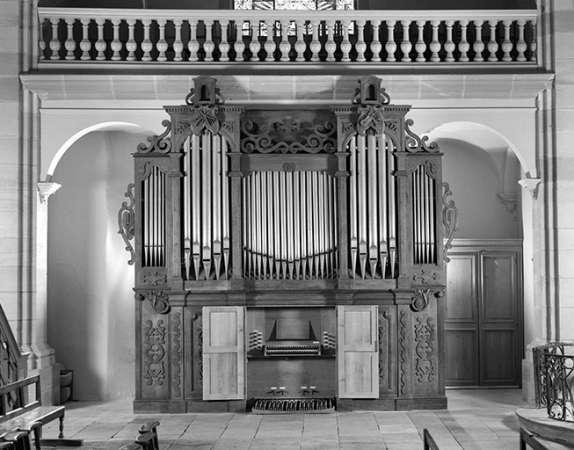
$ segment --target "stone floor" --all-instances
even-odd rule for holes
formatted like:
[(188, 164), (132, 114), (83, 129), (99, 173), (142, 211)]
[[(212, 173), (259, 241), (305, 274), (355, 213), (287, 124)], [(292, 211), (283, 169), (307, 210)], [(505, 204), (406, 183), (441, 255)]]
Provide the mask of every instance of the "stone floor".
[[(65, 424), (66, 437), (84, 439), (83, 449), (97, 449), (114, 450), (133, 441), (140, 424), (154, 418), (162, 421), (158, 431), (161, 450), (248, 450), (293, 450), (297, 449), (314, 450), (400, 450), (423, 449), (421, 436), (423, 428), (428, 428), (442, 450), (476, 450), (481, 449), (496, 450), (519, 449), (518, 423), (515, 413), (517, 407), (526, 406), (521, 398), (521, 391), (516, 389), (495, 389), (491, 390), (449, 390), (447, 394), (449, 406), (447, 410), (395, 412), (362, 412), (326, 414), (288, 415), (221, 414), (149, 415), (133, 414), (131, 401), (102, 403), (68, 402)], [(44, 438), (57, 438), (57, 424), (44, 428)]]

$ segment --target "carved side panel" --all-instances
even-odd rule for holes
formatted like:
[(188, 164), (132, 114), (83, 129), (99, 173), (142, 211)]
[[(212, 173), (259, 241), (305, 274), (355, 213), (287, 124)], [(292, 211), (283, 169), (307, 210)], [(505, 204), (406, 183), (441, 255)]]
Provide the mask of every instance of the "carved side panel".
[(395, 306), (379, 306), (378, 326), (379, 354), (379, 387), (380, 397), (395, 396), (397, 392), (397, 310)]
[(412, 395), (411, 374), (411, 369), (412, 365), (411, 360), (412, 350), (411, 323), (411, 312), (409, 308), (403, 304), (398, 307), (398, 324), (397, 337), (398, 341), (397, 350), (398, 377), (397, 384), (399, 397), (408, 397)]
[(174, 308), (169, 315), (170, 331), (170, 353), (171, 375), (171, 399), (183, 399), (183, 362), (183, 312), (182, 308)]
[(184, 333), (185, 350), (185, 395), (185, 399), (202, 399), (203, 391), (203, 369), (202, 364), (203, 338), (202, 319), (201, 308), (191, 308), (187, 307), (184, 312), (185, 334)]
[(140, 356), (139, 360), (140, 374), (141, 399), (148, 400), (169, 399), (170, 395), (171, 373), (169, 361), (170, 343), (170, 316), (157, 314), (148, 302), (140, 303), (141, 307), (141, 319), (139, 331), (139, 341)]
[(414, 395), (419, 396), (439, 394), (439, 382), (441, 369), (439, 365), (439, 317), (437, 317), (437, 301), (433, 296), (427, 308), (422, 311), (413, 313), (412, 320), (411, 334), (413, 342), (412, 353)]

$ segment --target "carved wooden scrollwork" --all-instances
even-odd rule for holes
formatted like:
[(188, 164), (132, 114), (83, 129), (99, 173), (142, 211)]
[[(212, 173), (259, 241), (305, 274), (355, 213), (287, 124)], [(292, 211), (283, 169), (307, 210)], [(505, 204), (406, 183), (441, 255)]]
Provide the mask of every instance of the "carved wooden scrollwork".
[(134, 238), (135, 234), (135, 212), (134, 208), (135, 204), (135, 198), (134, 193), (135, 185), (132, 183), (128, 185), (127, 191), (124, 195), (129, 199), (129, 202), (123, 202), (118, 214), (118, 221), (119, 229), (118, 234), (120, 234), (123, 240), (126, 245), (125, 250), (130, 252), (130, 258), (127, 263), (132, 266), (136, 260), (136, 254), (131, 242)]
[(150, 291), (140, 292), (136, 294), (136, 298), (141, 301), (150, 300), (151, 304), (154, 311), (159, 314), (166, 314), (170, 311), (171, 307), (169, 302), (169, 298), (168, 294), (164, 291), (159, 290), (155, 291)]
[(426, 319), (419, 317), (414, 327), (414, 333), (416, 345), (415, 352), (417, 356), (415, 369), (415, 373), (417, 377), (417, 381), (421, 383), (425, 381), (431, 382), (434, 380), (435, 372), (432, 359), (435, 352), (434, 346), (435, 336), (435, 327), (431, 317), (426, 318)]
[(146, 154), (153, 153), (166, 154), (170, 152), (172, 147), (171, 140), (169, 137), (171, 130), (171, 122), (168, 120), (163, 120), (162, 125), (167, 128), (162, 134), (158, 135), (149, 136), (147, 139), (149, 146), (144, 143), (140, 143), (137, 148), (137, 153)]
[(173, 357), (172, 372), (172, 383), (173, 395), (177, 398), (181, 397), (182, 393), (181, 384), (181, 361), (182, 357), (181, 340), (182, 335), (181, 330), (181, 313), (175, 313), (172, 318), (173, 330), (172, 334), (173, 344), (172, 353)]
[(151, 320), (147, 320), (144, 332), (144, 373), (143, 377), (147, 386), (152, 386), (153, 384), (162, 385), (166, 375), (164, 358), (166, 353), (165, 346), (166, 329), (163, 325), (163, 320), (158, 320), (156, 327)]
[(410, 126), (414, 124), (414, 122), (411, 118), (404, 121), (406, 135), (405, 144), (405, 151), (413, 153), (417, 153), (421, 152), (434, 153), (438, 152), (438, 145), (434, 142), (427, 144), (428, 136), (420, 137), (412, 131), (411, 132)]
[(431, 289), (416, 289), (412, 298), (410, 308), (415, 312), (420, 312), (426, 309), (430, 303)]
[(276, 115), (271, 112), (268, 117), (248, 113), (242, 122), (241, 129), (241, 152), (246, 153), (258, 153), (265, 154), (280, 153), (284, 154), (305, 152), (313, 154), (326, 153), (330, 154), (336, 152), (336, 124), (333, 117), (327, 117), (323, 114), (316, 113), (316, 117), (309, 113), (300, 120), (295, 120), (291, 115), (283, 116)]
[(357, 110), (359, 115), (356, 128), (359, 135), (364, 136), (369, 129), (373, 129), (375, 134), (382, 134), (384, 130), (385, 124), (383, 110), (380, 105), (369, 105), (367, 106), (359, 106)]
[(444, 192), (442, 201), (443, 205), (443, 223), (445, 227), (445, 235), (444, 237), (446, 241), (444, 248), (443, 255), (444, 261), (448, 263), (451, 259), (447, 257), (448, 250), (452, 248), (452, 242), (455, 232), (458, 231), (458, 225), (459, 221), (458, 210), (453, 200), (446, 200), (452, 193), (449, 188), (449, 184), (447, 182), (443, 182)]
[(407, 352), (407, 338), (406, 334), (407, 332), (406, 313), (403, 311), (401, 311), (399, 317), (399, 348), (400, 346), (399, 355), (399, 377), (400, 395), (406, 395), (406, 374)]

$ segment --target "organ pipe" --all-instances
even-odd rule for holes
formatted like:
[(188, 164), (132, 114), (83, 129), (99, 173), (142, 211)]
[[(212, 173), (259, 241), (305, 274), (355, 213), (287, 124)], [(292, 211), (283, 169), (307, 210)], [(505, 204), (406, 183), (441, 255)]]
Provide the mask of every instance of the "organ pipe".
[(435, 180), (427, 174), (425, 167), (421, 165), (412, 173), (412, 194), (413, 202), (412, 206), (413, 216), (413, 259), (415, 264), (436, 264), (437, 253), (436, 250), (436, 231), (435, 220), (436, 216), (435, 195)]
[(165, 222), (166, 218), (165, 207), (165, 175), (159, 167), (155, 166), (151, 166), (149, 176), (142, 181), (143, 227), (143, 267), (156, 267), (165, 265)]
[(244, 194), (243, 223), (247, 225), (244, 237), (244, 260), (249, 261), (245, 269), (245, 277), (256, 280), (269, 279), (292, 279), (296, 280), (332, 278), (336, 273), (336, 230), (334, 183), (332, 177), (323, 172), (292, 172), (262, 171), (251, 173), (243, 183)]

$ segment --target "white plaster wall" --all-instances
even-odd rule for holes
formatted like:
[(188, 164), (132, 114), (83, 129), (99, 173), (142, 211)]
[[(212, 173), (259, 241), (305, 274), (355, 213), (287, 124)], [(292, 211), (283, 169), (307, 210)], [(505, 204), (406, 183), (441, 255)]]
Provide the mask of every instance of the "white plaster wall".
[(50, 198), (48, 233), (48, 342), (55, 348), (57, 360), (74, 371), (74, 398), (80, 400), (100, 400), (133, 398), (135, 368), (134, 317), (133, 268), (126, 263), (130, 257), (118, 232), (117, 213), (124, 199), (123, 194), (133, 177), (133, 161), (130, 155), (145, 138), (140, 135), (116, 131), (90, 133), (79, 140), (64, 154), (54, 173), (53, 180), (63, 186)]
[(518, 181), (519, 171), (518, 160), (514, 159), (514, 167), (513, 182), (507, 178), (502, 181), (499, 175), (500, 168), (486, 151), (463, 141), (442, 138), (437, 141), (443, 154), (443, 180), (447, 182), (452, 193), (450, 199), (454, 200), (459, 213), (459, 231), (455, 234), (455, 238), (466, 239), (504, 239), (521, 237), (521, 231), (517, 224), (517, 211), (509, 212), (499, 199), (498, 194), (504, 191), (506, 182), (513, 186), (516, 193), (519, 189)]

